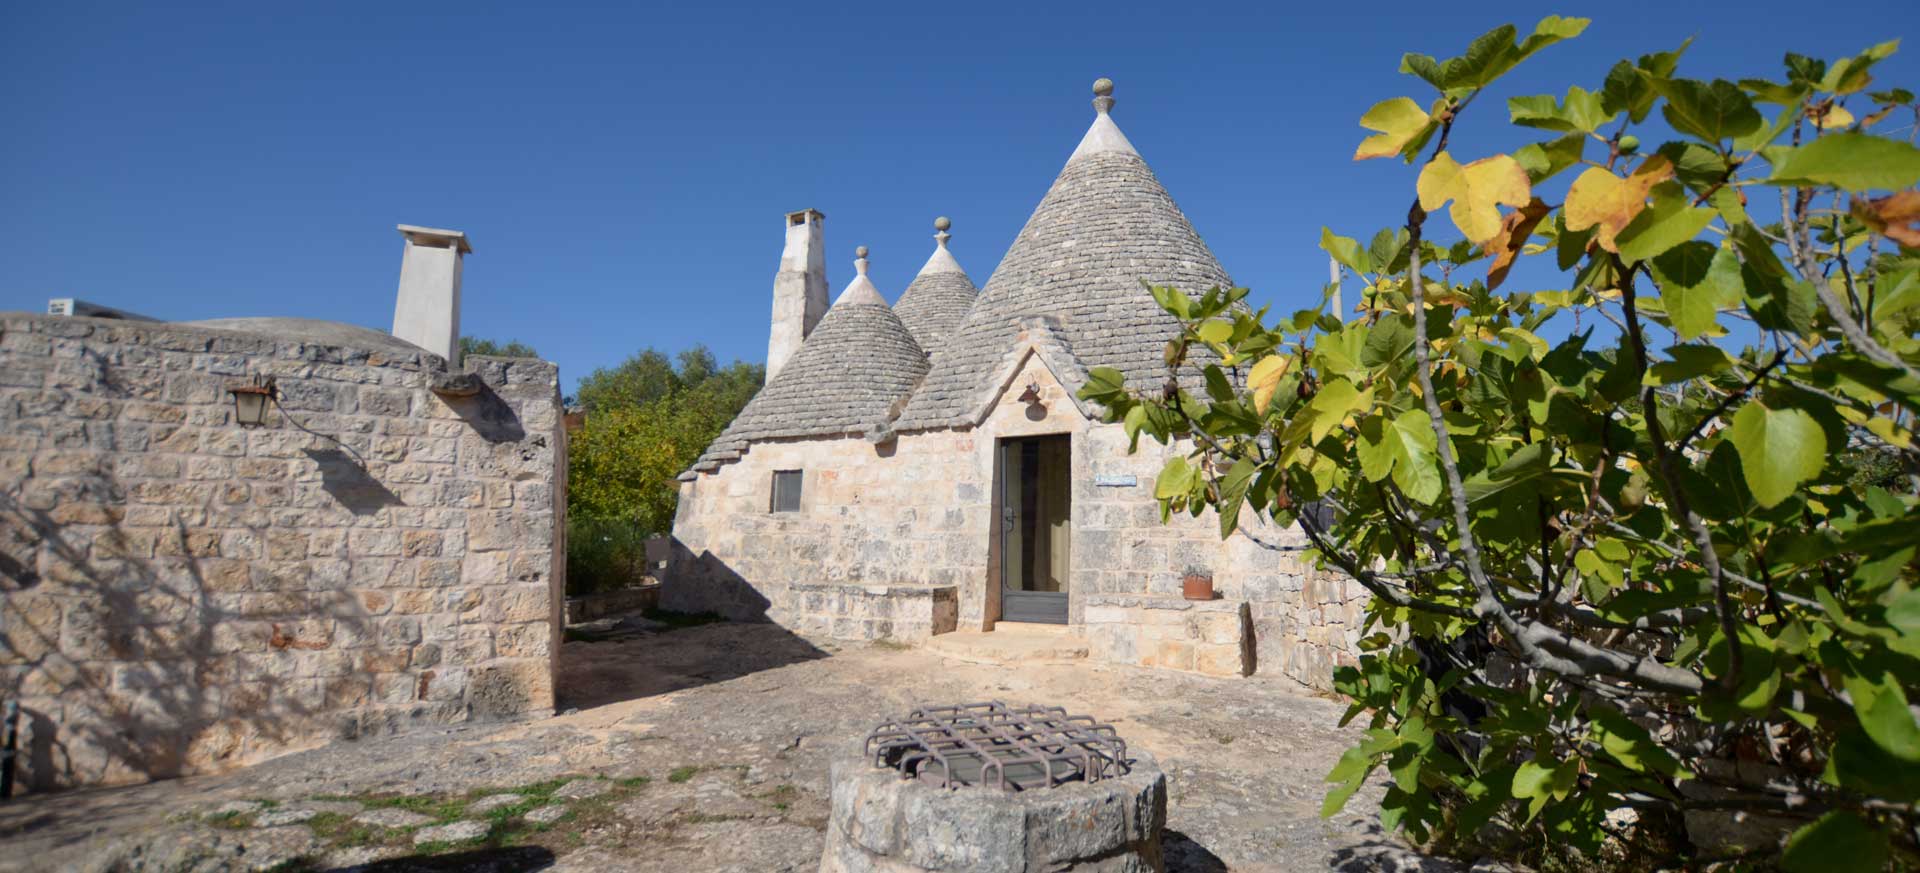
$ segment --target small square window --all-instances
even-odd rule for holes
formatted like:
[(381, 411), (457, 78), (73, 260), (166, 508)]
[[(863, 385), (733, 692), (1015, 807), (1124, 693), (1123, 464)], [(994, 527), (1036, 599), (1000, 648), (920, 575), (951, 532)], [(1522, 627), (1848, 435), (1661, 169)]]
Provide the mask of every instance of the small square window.
[(773, 485), (771, 511), (776, 513), (787, 512), (796, 512), (800, 511), (803, 476), (803, 471), (775, 471), (773, 475)]

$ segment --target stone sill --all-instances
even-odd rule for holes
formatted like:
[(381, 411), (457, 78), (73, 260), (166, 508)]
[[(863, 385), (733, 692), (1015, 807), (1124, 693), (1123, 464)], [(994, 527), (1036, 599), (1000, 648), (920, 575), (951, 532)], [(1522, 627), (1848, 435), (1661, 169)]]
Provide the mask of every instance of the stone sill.
[(1207, 601), (1195, 601), (1176, 595), (1129, 594), (1085, 594), (1083, 601), (1085, 605), (1140, 609), (1184, 611), (1210, 613), (1231, 613), (1239, 611), (1242, 606), (1242, 601), (1218, 598)]
[(869, 583), (793, 583), (788, 586), (791, 592), (857, 592), (876, 596), (889, 597), (939, 596), (943, 593), (957, 597), (957, 586)]

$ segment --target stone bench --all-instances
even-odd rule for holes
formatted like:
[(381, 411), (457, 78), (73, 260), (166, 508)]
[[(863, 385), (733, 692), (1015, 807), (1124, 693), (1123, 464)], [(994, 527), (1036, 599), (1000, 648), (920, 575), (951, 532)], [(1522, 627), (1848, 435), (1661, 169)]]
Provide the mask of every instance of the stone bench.
[(1083, 620), (1091, 660), (1174, 669), (1216, 676), (1244, 676), (1254, 672), (1250, 612), (1246, 602), (1225, 600), (1193, 601), (1176, 596), (1135, 594), (1086, 595)]
[(957, 587), (942, 586), (837, 583), (794, 583), (787, 588), (790, 614), (781, 621), (799, 633), (851, 641), (881, 640), (916, 641), (952, 631), (957, 627), (958, 611)]

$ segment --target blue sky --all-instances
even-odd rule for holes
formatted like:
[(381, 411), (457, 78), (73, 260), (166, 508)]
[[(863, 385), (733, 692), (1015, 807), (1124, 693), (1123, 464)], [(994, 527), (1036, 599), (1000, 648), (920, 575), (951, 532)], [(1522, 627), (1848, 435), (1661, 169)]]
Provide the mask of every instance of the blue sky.
[[(1597, 85), (1613, 61), (1699, 37), (1680, 69), (1701, 77), (1773, 74), (1786, 50), (1834, 58), (1888, 38), (1920, 36), (1920, 7), (1909, 0), (1831, 4), (1662, 2), (1573, 5), (1373, 2), (1312, 4), (1106, 3), (673, 4), (567, 8), (556, 4), (174, 4), (6, 3), (0, 20), (0, 309), (42, 310), (47, 297), (76, 296), (173, 320), (283, 314), (389, 327), (404, 222), (462, 229), (475, 240), (464, 278), (464, 333), (532, 343), (572, 380), (648, 345), (673, 350), (704, 342), (724, 360), (764, 358), (767, 315), (786, 211), (812, 206), (826, 212), (829, 280), (836, 292), (851, 278), (854, 246), (872, 247), (874, 282), (893, 300), (930, 252), (933, 217), (952, 216), (955, 254), (982, 285), (1092, 118), (1089, 83), (1101, 75), (1117, 80), (1115, 116), (1237, 281), (1283, 310), (1314, 303), (1326, 274), (1320, 226), (1359, 237), (1404, 215), (1415, 171), (1390, 161), (1351, 162), (1359, 115), (1374, 101), (1405, 94), (1426, 101), (1425, 85), (1395, 72), (1402, 51), (1457, 54), (1475, 34), (1509, 20), (1526, 29), (1547, 12), (1594, 17), (1587, 34), (1522, 65), (1456, 134), (1456, 153), (1473, 157), (1526, 142), (1504, 126), (1504, 97)], [(1920, 43), (1877, 68), (1880, 83), (1920, 88)]]

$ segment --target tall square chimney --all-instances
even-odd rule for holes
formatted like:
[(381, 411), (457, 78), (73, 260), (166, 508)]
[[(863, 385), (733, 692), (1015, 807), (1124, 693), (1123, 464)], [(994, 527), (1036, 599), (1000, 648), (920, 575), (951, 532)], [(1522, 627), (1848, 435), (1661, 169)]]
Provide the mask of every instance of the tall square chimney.
[(786, 232), (779, 270), (774, 281), (772, 313), (765, 378), (769, 382), (801, 345), (827, 311), (829, 290), (826, 283), (823, 238), (824, 214), (812, 208), (786, 215)]
[(460, 299), (462, 260), (472, 250), (465, 232), (401, 224), (397, 227), (405, 241), (392, 333), (396, 337), (445, 357), (452, 367), (460, 364), (459, 343)]

